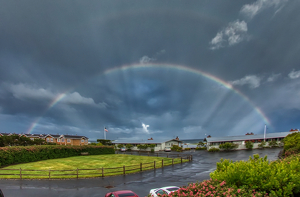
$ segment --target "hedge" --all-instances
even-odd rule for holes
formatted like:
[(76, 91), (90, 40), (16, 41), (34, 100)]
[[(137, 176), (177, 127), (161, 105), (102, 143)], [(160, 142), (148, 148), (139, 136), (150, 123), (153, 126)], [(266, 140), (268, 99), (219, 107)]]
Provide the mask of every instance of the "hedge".
[(52, 146), (42, 145), (44, 146), (25, 146), (3, 147), (0, 148), (0, 166), (5, 166), (20, 163), (34, 162), (37, 161), (51, 159), (62, 158), (81, 155), (81, 152), (87, 152), (91, 155), (110, 154), (115, 154), (114, 147), (110, 146), (92, 146), (88, 145), (82, 146), (66, 146), (62, 145)]

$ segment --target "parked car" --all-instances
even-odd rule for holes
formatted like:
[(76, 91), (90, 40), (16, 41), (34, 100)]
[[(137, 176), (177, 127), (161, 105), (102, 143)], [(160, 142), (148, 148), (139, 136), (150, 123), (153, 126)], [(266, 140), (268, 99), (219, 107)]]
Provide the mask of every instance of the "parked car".
[(124, 148), (122, 148), (119, 150), (123, 152), (127, 151), (127, 149), (123, 147)]
[(1, 189), (0, 190), (0, 197), (4, 197), (4, 195)]
[(171, 150), (171, 148), (169, 147), (165, 147), (164, 150), (166, 152), (170, 152)]
[(138, 195), (132, 191), (130, 190), (120, 190), (122, 191), (117, 191), (108, 193), (104, 196), (106, 197), (138, 197)]
[(176, 186), (167, 186), (165, 187), (153, 189), (150, 190), (150, 195), (153, 197), (158, 197), (158, 194), (162, 195), (165, 194), (167, 195), (171, 193), (172, 192), (179, 190), (180, 188)]

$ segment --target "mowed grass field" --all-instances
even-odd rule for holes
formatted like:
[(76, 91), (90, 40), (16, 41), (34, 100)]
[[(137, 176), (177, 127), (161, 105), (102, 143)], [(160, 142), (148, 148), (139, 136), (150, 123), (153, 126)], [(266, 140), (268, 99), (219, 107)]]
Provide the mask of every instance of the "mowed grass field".
[[(172, 158), (152, 157), (146, 156), (142, 156), (119, 154), (114, 154), (110, 155), (101, 155), (79, 156), (65, 158), (45, 160), (36, 162), (27, 163), (8, 166), (0, 169), (0, 178), (13, 179), (17, 179), (21, 178), (26, 179), (42, 179), (49, 178), (53, 179), (58, 178), (85, 178), (117, 175), (124, 174), (125, 169), (125, 174), (139, 172), (141, 169), (141, 162), (142, 164), (142, 170), (148, 170), (154, 168), (154, 160), (155, 162), (155, 167), (158, 168), (162, 167), (162, 160), (164, 160), (164, 166), (168, 165), (172, 165)], [(181, 159), (179, 158), (173, 160), (174, 164), (181, 163)], [(184, 163), (189, 160), (183, 160)], [(20, 177), (20, 173), (22, 174)]]

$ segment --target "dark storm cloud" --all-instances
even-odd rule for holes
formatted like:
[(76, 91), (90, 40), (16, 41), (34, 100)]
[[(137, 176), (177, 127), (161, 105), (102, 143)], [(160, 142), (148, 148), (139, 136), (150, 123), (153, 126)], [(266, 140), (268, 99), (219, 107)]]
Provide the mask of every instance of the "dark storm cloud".
[[(0, 1), (0, 126), (0, 132), (26, 132), (31, 126), (36, 133), (75, 133), (85, 135), (92, 139), (100, 138), (105, 125), (109, 130), (108, 136), (112, 139), (121, 138), (141, 138), (157, 136), (164, 138), (170, 138), (176, 136), (188, 136), (187, 138), (203, 138), (205, 134), (224, 135), (243, 134), (245, 128), (250, 132), (259, 133), (264, 122), (253, 106), (254, 105), (263, 110), (274, 126), (272, 131), (282, 131), (300, 126), (297, 121), (299, 106), (298, 96), (299, 88), (299, 26), (300, 16), (298, 12), (299, 2), (282, 0), (270, 1), (254, 0), (218, 2), (214, 1), (167, 2), (159, 1), (123, 1), (30, 1)], [(150, 63), (161, 63), (182, 65), (201, 70), (230, 83), (251, 100), (252, 104), (242, 96), (213, 81), (199, 75), (169, 68), (151, 69), (135, 69), (121, 70), (108, 74), (103, 73), (110, 68), (139, 63), (143, 65)], [(295, 111), (295, 117), (282, 123), (277, 121), (286, 114)], [(143, 124), (150, 127), (143, 128)], [(57, 104), (52, 103), (58, 99)]]

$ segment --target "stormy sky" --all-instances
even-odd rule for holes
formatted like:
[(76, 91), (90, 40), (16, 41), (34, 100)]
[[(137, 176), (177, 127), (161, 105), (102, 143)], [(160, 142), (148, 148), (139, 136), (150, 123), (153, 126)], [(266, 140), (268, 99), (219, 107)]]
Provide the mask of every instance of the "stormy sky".
[(170, 1), (154, 0), (150, 1), (132, 0), (121, 1), (111, 0), (107, 1), (47, 0), (43, 1), (37, 0), (18, 1), (14, 0), (0, 0), (0, 132), (15, 133), (39, 133), (84, 135), (92, 140), (103, 138), (104, 126), (107, 130), (107, 139), (170, 139), (177, 136), (181, 139), (203, 139), (208, 135), (217, 136), (243, 135), (248, 132), (258, 134), (263, 133), (265, 123), (269, 132), (281, 132), (300, 127), (300, 1), (292, 0), (237, 0)]

